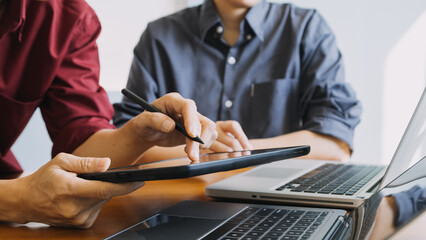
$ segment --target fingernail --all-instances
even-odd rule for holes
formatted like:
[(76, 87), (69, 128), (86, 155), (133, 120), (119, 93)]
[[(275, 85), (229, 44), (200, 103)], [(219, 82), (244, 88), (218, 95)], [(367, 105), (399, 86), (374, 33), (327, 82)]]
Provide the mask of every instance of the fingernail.
[(168, 132), (172, 130), (174, 124), (175, 123), (171, 120), (168, 119), (164, 121), (162, 125), (162, 127), (163, 131), (164, 131)]
[(100, 159), (96, 159), (96, 168), (99, 169), (105, 169), (109, 167), (110, 159), (108, 158), (98, 158)]
[(191, 137), (196, 137), (198, 132), (198, 127), (194, 126), (193, 125), (190, 129), (190, 131), (188, 132)]
[(193, 158), (193, 160), (199, 160), (199, 149), (197, 148), (193, 148), (191, 151), (191, 155)]

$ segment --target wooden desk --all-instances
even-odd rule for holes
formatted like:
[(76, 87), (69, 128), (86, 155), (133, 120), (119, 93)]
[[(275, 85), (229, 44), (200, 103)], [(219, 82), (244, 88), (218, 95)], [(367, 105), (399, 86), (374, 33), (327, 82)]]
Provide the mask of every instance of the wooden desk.
[(148, 182), (140, 189), (128, 195), (114, 198), (104, 206), (93, 226), (89, 229), (71, 229), (50, 227), (46, 225), (37, 223), (21, 224), (0, 224), (0, 239), (100, 239), (104, 238), (120, 231), (167, 208), (184, 200), (193, 200), (210, 201), (212, 199), (205, 196), (204, 190), (206, 186), (230, 176), (246, 170), (245, 169), (210, 174), (186, 179), (155, 181)]
[[(50, 227), (46, 225), (37, 223), (21, 224), (0, 224), (0, 239), (102, 239), (133, 225), (163, 210), (184, 200), (191, 200), (212, 201), (213, 199), (206, 197), (204, 191), (206, 186), (230, 176), (244, 171), (248, 169), (241, 169), (232, 171), (210, 174), (202, 176), (184, 179), (156, 181), (147, 182), (142, 188), (128, 195), (114, 198), (104, 206), (93, 226), (89, 229), (71, 229)], [(408, 231), (401, 231), (390, 239), (424, 239), (424, 230), (420, 230), (426, 224), (426, 213), (413, 223), (413, 227), (405, 229)]]

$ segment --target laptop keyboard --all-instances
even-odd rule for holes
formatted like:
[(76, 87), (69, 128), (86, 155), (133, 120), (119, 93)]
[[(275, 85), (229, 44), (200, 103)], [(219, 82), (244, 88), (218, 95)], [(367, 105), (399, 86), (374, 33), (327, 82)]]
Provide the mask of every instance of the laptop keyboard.
[(353, 165), (331, 164), (325, 164), (308, 173), (276, 189), (276, 190), (281, 191), (285, 189), (291, 189), (292, 192), (302, 192), (323, 194), (346, 195), (353, 195), (379, 173), (385, 167), (381, 166)]
[(255, 240), (276, 240), (280, 239), (287, 240), (305, 240), (310, 238), (315, 231), (321, 224), (329, 212), (323, 211), (287, 210), (282, 209), (247, 207), (241, 212), (210, 233), (202, 239), (207, 240), (213, 239), (228, 240)]

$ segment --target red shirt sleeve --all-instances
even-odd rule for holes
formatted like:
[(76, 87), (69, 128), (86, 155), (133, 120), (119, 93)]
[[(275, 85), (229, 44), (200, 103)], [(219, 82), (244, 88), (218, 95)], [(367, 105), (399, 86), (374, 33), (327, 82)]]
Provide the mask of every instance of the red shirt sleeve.
[(107, 94), (99, 84), (99, 71), (100, 67), (96, 40), (101, 30), (100, 22), (92, 9), (88, 5), (85, 12), (74, 27), (68, 50), (58, 68), (56, 76), (46, 95), (40, 107), (44, 119), (50, 136), (53, 142), (52, 155), (54, 156), (60, 152), (72, 152), (89, 137), (98, 130), (108, 128), (115, 128), (110, 122), (113, 112), (112, 106), (109, 102)]

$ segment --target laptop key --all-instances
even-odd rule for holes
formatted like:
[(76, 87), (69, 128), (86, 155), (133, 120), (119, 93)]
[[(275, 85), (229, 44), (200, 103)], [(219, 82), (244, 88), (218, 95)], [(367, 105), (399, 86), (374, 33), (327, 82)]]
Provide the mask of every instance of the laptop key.
[(264, 236), (271, 237), (279, 237), (284, 234), (281, 232), (269, 232)]
[(244, 233), (238, 232), (232, 232), (230, 233), (226, 236), (224, 237), (238, 238), (244, 235)]
[(306, 212), (304, 211), (294, 210), (292, 211), (288, 214), (293, 216), (294, 215), (298, 215), (299, 216), (304, 214)]
[[(265, 227), (259, 226), (255, 228), (254, 227), (253, 231), (264, 232), (265, 232), (271, 228), (269, 227)], [(247, 230), (248, 229), (244, 229), (246, 233)]]
[(243, 228), (237, 228), (232, 231), (235, 232), (246, 233), (247, 231), (247, 229)]
[(290, 212), (289, 210), (282, 210), (281, 209), (274, 211), (270, 216), (270, 217), (275, 218), (275, 217), (277, 218), (281, 218), (286, 215), (286, 214)]
[(305, 214), (305, 216), (304, 214), (302, 218), (305, 219), (313, 219), (317, 218), (318, 214)]
[(311, 236), (311, 234), (305, 234), (300, 238), (303, 240), (309, 239)]
[(311, 223), (296, 223), (296, 226), (300, 226), (307, 227), (311, 225)]
[(275, 223), (268, 223), (264, 222), (266, 223), (261, 223), (259, 226), (263, 227), (268, 228), (272, 227), (274, 224)]
[(334, 190), (321, 190), (316, 193), (324, 194), (328, 194), (332, 192)]
[(275, 227), (270, 230), (276, 232), (281, 232), (282, 233), (289, 229), (288, 227)]
[(288, 235), (296, 236), (300, 236), (305, 232), (301, 231), (289, 231), (285, 234)]
[(307, 214), (305, 215), (317, 215), (321, 214), (321, 212), (315, 211), (309, 211), (305, 213)]
[(311, 228), (310, 229), (314, 230), (318, 228), (319, 225), (313, 225), (309, 227)]
[(311, 219), (307, 218), (309, 219), (303, 219), (303, 218), (299, 220), (299, 222), (303, 222), (310, 223), (315, 221), (315, 219)]
[(244, 223), (239, 226), (239, 227), (243, 228), (250, 229), (256, 225), (254, 224), (248, 224)]
[(259, 237), (264, 234), (261, 232), (252, 231), (248, 233), (247, 232), (246, 237)]
[(259, 222), (261, 221), (257, 220), (250, 220), (250, 219), (246, 221), (243, 223), (249, 224), (253, 224), (254, 225), (258, 223)]
[(304, 231), (308, 228), (306, 227), (297, 226), (290, 229), (293, 231)]
[(297, 240), (300, 238), (297, 236), (285, 236), (280, 239), (284, 240)]
[(248, 220), (252, 220), (259, 221), (265, 218), (263, 216), (259, 216), (255, 215), (249, 218), (251, 219)]
[(255, 215), (258, 216), (268, 216), (273, 210), (274, 209), (267, 208), (263, 208), (261, 209), (257, 212), (256, 213)]
[(276, 225), (277, 227), (288, 228), (292, 226), (294, 224), (283, 222), (281, 222)]

